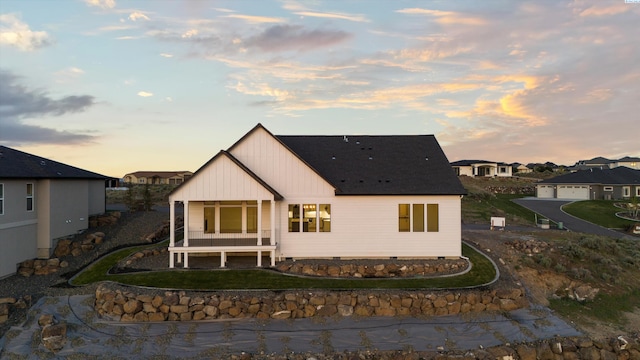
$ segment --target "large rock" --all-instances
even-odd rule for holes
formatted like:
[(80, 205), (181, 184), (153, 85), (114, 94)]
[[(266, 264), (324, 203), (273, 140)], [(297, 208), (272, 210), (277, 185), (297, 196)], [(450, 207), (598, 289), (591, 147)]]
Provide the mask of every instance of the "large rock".
[(63, 323), (58, 324), (45, 326), (42, 330), (41, 338), (43, 346), (51, 351), (56, 352), (62, 349), (66, 343), (67, 339), (66, 340), (67, 326)]

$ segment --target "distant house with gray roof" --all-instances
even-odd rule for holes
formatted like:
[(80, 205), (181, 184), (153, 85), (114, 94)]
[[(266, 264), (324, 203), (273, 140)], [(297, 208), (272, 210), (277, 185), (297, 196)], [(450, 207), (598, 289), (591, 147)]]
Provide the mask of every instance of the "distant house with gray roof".
[(0, 146), (0, 250), (0, 278), (15, 273), (17, 264), (25, 260), (35, 258), (49, 258), (58, 239), (71, 235), (88, 228), (89, 216), (105, 213), (105, 182), (108, 177), (4, 146)]
[(570, 173), (541, 181), (536, 184), (536, 196), (539, 198), (553, 198), (590, 200), (603, 199), (609, 200), (618, 199), (628, 199), (633, 196), (640, 197), (640, 171), (626, 167), (622, 166), (611, 169), (607, 168), (602, 169), (598, 168), (593, 168)]

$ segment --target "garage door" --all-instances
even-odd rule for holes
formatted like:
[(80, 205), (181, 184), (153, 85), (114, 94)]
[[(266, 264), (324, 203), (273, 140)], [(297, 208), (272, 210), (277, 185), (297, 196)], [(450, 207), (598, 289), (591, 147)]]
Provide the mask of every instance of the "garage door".
[(553, 185), (538, 185), (537, 188), (537, 197), (540, 198), (553, 198), (554, 196), (554, 192)]
[(589, 187), (585, 185), (558, 185), (557, 198), (568, 199), (584, 199), (589, 200)]

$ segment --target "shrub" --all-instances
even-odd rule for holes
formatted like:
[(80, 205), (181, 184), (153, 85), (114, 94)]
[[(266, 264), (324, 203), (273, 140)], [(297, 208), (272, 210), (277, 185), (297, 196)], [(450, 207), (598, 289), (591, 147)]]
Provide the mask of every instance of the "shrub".
[(583, 268), (572, 268), (569, 275), (576, 279), (585, 280), (592, 278), (591, 272), (587, 269)]

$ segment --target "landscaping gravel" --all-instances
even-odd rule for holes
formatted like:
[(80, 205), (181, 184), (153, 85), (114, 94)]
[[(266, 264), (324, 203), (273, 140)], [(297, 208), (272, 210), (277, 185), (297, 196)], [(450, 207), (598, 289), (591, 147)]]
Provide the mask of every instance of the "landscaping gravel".
[(73, 241), (81, 241), (88, 233), (101, 232), (105, 234), (104, 243), (96, 245), (94, 251), (84, 252), (78, 256), (67, 255), (60, 259), (68, 262), (69, 266), (61, 271), (47, 275), (34, 275), (27, 277), (16, 274), (0, 280), (0, 298), (10, 297), (20, 299), (25, 299), (26, 308), (11, 312), (8, 321), (0, 325), (0, 338), (13, 325), (18, 324), (23, 321), (29, 308), (43, 296), (51, 296), (93, 294), (97, 285), (92, 285), (81, 287), (71, 287), (67, 281), (77, 272), (100, 257), (118, 248), (129, 245), (144, 243), (144, 237), (158, 229), (164, 222), (169, 220), (169, 214), (162, 211), (151, 211), (149, 212), (122, 212), (117, 224), (101, 226), (89, 229), (83, 233), (75, 235)]

